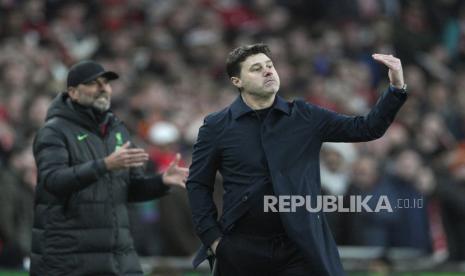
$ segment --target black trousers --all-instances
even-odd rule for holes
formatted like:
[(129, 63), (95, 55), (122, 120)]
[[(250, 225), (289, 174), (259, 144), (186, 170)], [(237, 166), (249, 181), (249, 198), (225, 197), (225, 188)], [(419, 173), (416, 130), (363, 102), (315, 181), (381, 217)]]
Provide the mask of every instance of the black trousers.
[(215, 276), (305, 276), (312, 275), (311, 270), (300, 249), (284, 234), (272, 237), (260, 237), (235, 233), (223, 236), (216, 250)]

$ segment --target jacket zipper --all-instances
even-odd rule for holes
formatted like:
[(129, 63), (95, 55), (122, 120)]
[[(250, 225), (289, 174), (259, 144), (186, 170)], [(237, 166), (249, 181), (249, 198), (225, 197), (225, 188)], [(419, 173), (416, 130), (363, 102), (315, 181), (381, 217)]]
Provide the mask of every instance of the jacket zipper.
[[(109, 192), (112, 211), (113, 223), (113, 229), (115, 232), (113, 236), (113, 251), (114, 255), (117, 251), (118, 242), (119, 236), (119, 227), (118, 220), (116, 212), (116, 205), (114, 197), (114, 192), (113, 185), (114, 173), (109, 171), (110, 177), (109, 188)], [(110, 125), (105, 136), (102, 136), (105, 149), (106, 156), (108, 156), (112, 153), (112, 149), (109, 148), (109, 140), (111, 136), (112, 131), (117, 128), (117, 127), (121, 122), (119, 121), (111, 125)], [(119, 261), (116, 257), (115, 262), (116, 268), (118, 272), (121, 270)]]

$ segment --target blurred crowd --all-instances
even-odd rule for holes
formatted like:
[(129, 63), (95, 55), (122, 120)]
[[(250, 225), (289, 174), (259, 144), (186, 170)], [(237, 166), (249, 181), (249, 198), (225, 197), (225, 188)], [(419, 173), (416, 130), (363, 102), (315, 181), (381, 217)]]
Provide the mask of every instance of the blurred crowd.
[[(365, 115), (388, 85), (387, 70), (372, 60), (371, 53), (391, 53), (402, 60), (409, 98), (385, 136), (377, 141), (358, 144), (324, 144), (321, 156), (323, 193), (337, 195), (387, 195), (391, 199), (423, 199), (423, 208), (403, 208), (387, 214), (364, 213), (352, 214), (332, 213), (328, 216), (337, 244), (411, 248), (450, 260), (465, 260), (465, 90), (465, 5), (459, 0), (311, 0), (106, 0), (72, 1), (50, 0), (0, 0), (0, 266), (21, 266), (30, 249), (30, 237), (36, 170), (31, 149), (34, 133), (43, 124), (49, 102), (64, 89), (68, 66), (83, 59), (95, 59), (122, 76), (113, 83), (112, 109), (134, 133), (137, 144), (150, 152), (150, 169), (162, 171), (178, 152), (182, 152), (185, 165), (189, 165), (191, 149), (204, 116), (229, 104), (238, 94), (227, 78), (224, 66), (227, 53), (238, 45), (263, 42), (270, 46), (274, 63), (281, 78), (280, 95), (290, 100), (299, 98), (345, 114)], [(131, 213), (135, 242), (140, 255), (191, 256), (199, 244), (193, 233), (185, 191), (176, 190), (166, 199), (132, 206)]]

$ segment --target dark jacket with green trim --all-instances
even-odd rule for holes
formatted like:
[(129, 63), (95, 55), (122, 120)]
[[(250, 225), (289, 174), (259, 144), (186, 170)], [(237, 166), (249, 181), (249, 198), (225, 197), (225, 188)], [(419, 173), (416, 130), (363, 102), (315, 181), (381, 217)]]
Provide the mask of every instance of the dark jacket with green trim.
[[(131, 138), (128, 131), (122, 122), (110, 112), (100, 115), (91, 110), (71, 102), (66, 93), (61, 93), (53, 101), (48, 111), (45, 124), (38, 132), (34, 141), (34, 155), (38, 170), (38, 182), (35, 194), (34, 222), (32, 236), (31, 275), (143, 275), (130, 233), (127, 206), (128, 202), (151, 200), (166, 194), (168, 187), (162, 184), (161, 175), (145, 176), (141, 168), (108, 172), (103, 159)], [(100, 129), (102, 122), (107, 126), (104, 136)]]

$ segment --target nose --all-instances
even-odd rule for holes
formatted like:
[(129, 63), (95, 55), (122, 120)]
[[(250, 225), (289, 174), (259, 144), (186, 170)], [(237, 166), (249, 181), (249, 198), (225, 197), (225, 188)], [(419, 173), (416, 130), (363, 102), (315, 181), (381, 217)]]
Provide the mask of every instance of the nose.
[(272, 69), (266, 69), (264, 72), (264, 76), (267, 77), (272, 75), (273, 74), (271, 70)]

